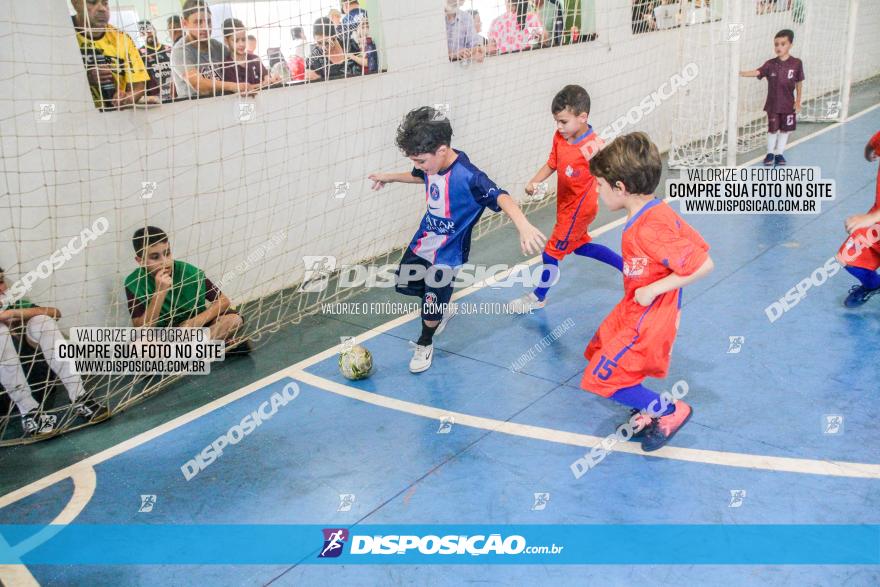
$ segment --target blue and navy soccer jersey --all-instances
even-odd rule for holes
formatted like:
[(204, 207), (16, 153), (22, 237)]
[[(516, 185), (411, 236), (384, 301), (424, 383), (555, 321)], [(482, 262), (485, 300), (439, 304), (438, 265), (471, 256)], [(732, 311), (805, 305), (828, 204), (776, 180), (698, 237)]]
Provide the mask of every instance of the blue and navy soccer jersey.
[(497, 201), (498, 196), (505, 193), (483, 172), (471, 163), (465, 153), (456, 150), (458, 156), (451, 166), (434, 175), (426, 176), (422, 170), (413, 168), (412, 175), (425, 180), (427, 209), (419, 228), (409, 245), (413, 253), (435, 265), (458, 267), (467, 261), (470, 245), (472, 227), (479, 219), (486, 206), (496, 212), (500, 211)]

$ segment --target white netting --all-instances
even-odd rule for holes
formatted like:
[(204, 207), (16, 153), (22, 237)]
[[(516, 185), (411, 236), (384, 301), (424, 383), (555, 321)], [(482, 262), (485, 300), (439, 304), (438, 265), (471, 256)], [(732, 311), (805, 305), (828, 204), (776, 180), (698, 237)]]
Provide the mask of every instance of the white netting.
[[(711, 27), (696, 27), (682, 31), (681, 58), (685, 61), (709, 57), (716, 66), (709, 71), (702, 71), (689, 90), (679, 96), (677, 122), (673, 135), (670, 165), (678, 167), (697, 165), (717, 165), (725, 163), (731, 117), (728, 106), (732, 95), (737, 98), (736, 129), (737, 152), (742, 153), (764, 147), (767, 135), (767, 118), (763, 108), (767, 92), (767, 81), (748, 77), (739, 79), (736, 88), (732, 88), (730, 75), (734, 51), (738, 54), (739, 70), (754, 70), (773, 57), (773, 38), (778, 31), (788, 29), (794, 32), (794, 43), (790, 53), (803, 61), (805, 73), (800, 121), (836, 121), (844, 115), (843, 92), (845, 87), (846, 53), (850, 15), (856, 3), (851, 0), (829, 0), (820, 2), (801, 0), (745, 0), (739, 3), (717, 3), (720, 19)], [(857, 48), (851, 84), (857, 83), (878, 74), (877, 57), (877, 8), (875, 3), (861, 2), (853, 41)]]
[[(528, 51), (450, 61), (444, 1), (364, 0), (370, 29), (355, 27), (351, 34), (356, 44), (375, 47), (373, 65), (359, 53), (352, 68), (335, 68), (345, 79), (304, 83), (315, 37), (314, 20), (341, 6), (336, 0), (211, 2), (213, 34), (222, 44), (221, 20), (237, 18), (257, 42), (256, 52), (273, 74), (253, 96), (228, 95), (101, 112), (95, 107), (68, 8), (54, 0), (9, 3), (2, 24), (0, 91), (0, 157), (3, 167), (0, 261), (10, 285), (22, 280), (87, 227), (108, 225), (105, 233), (28, 288), (26, 299), (61, 310), (60, 328), (131, 324), (122, 280), (136, 268), (131, 240), (134, 230), (151, 224), (168, 231), (174, 256), (199, 267), (232, 299), (245, 319), (242, 334), (263, 344), (265, 334), (358, 291), (337, 288), (332, 276), (326, 289), (302, 292), (306, 257), (332, 256), (336, 267), (367, 261), (376, 264), (397, 261), (425, 209), (419, 186), (397, 185), (371, 192), (368, 173), (409, 170), (412, 166), (393, 144), (396, 127), (408, 110), (424, 105), (447, 104), (454, 131), (453, 143), (515, 197), (545, 160), (555, 131), (549, 105), (557, 91), (569, 83), (585, 86), (592, 97), (591, 124), (608, 134), (646, 130), (662, 150), (668, 150), (682, 127), (709, 152), (721, 122), (725, 79), (713, 41), (722, 4), (570, 0), (532, 6), (536, 19), (554, 23), (552, 34), (524, 30)], [(58, 417), (57, 430), (85, 425), (37, 352), (28, 383), (41, 411)], [(178, 0), (111, 0), (112, 21), (138, 39), (137, 21), (151, 19), (161, 41), (167, 44), (167, 17), (181, 13)], [(87, 379), (88, 394), (118, 411), (162, 389), (171, 379), (120, 377)], [(5, 388), (0, 398), (0, 444), (23, 441), (20, 412)], [(462, 9), (479, 11), (483, 35), (491, 34), (493, 20), (525, 3), (476, 0), (463, 2)], [(693, 94), (710, 110), (706, 116), (676, 114), (675, 100)], [(503, 215), (487, 214), (473, 233), (476, 238), (505, 224)], [(697, 78), (671, 89), (691, 61), (700, 68)], [(759, 34), (754, 55), (766, 55), (769, 37)], [(97, 49), (88, 47), (84, 56), (100, 66)], [(290, 35), (293, 27), (304, 28), (305, 43)], [(554, 202), (549, 198), (526, 206), (526, 212)], [(523, 260), (517, 248), (509, 253), (511, 263)], [(220, 93), (224, 87), (211, 86), (204, 95)], [(865, 66), (858, 80), (876, 71)], [(876, 48), (876, 38), (861, 41)], [(379, 73), (360, 75), (373, 66)]]

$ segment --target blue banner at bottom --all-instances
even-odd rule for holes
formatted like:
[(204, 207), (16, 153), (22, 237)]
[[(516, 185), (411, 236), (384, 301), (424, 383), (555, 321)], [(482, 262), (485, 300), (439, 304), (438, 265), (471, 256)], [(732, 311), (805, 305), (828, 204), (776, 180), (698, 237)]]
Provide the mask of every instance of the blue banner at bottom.
[(569, 564), (767, 564), (778, 565), (819, 564), (880, 565), (880, 525), (380, 525), (330, 526), (304, 525), (73, 525), (63, 526), (0, 525), (0, 564), (100, 565), (189, 564)]

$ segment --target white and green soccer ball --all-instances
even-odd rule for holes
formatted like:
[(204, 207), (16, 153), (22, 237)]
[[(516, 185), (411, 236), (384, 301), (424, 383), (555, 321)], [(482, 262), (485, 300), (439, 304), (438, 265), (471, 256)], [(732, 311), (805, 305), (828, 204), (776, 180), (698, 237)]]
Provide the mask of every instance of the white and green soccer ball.
[(352, 380), (358, 380), (367, 378), (372, 374), (373, 368), (373, 362), (371, 352), (361, 345), (356, 345), (340, 353), (338, 360), (339, 368), (342, 375), (346, 378)]

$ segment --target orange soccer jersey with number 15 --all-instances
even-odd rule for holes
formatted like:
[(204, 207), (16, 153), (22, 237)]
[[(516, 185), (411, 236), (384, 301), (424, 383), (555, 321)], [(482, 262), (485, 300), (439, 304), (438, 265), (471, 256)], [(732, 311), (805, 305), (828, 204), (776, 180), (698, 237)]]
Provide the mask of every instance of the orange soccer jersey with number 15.
[(589, 362), (581, 382), (581, 388), (608, 398), (621, 388), (641, 383), (646, 377), (666, 377), (672, 348), (678, 327), (681, 304), (681, 289), (673, 290), (656, 297), (648, 308), (641, 305), (633, 299), (636, 290), (674, 273), (683, 276), (691, 275), (707, 260), (709, 247), (697, 231), (683, 221), (671, 207), (655, 199), (648, 202), (627, 224), (623, 231), (622, 242), (624, 296), (602, 323), (586, 349), (585, 356)]

